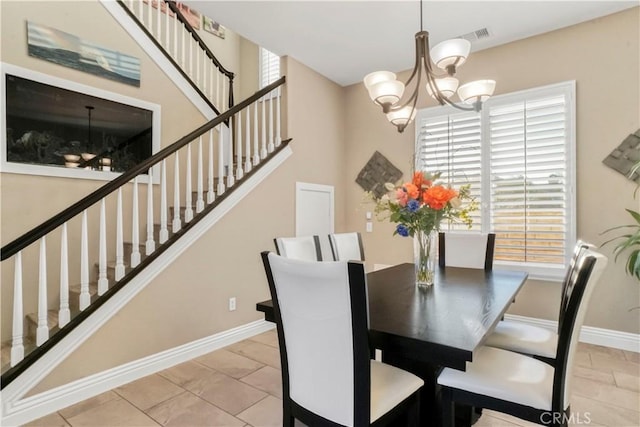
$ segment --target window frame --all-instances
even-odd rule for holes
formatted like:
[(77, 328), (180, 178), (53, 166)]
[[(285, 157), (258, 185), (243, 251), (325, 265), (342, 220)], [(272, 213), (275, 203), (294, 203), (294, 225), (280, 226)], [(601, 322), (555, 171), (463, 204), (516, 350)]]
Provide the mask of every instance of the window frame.
[[(528, 271), (530, 279), (561, 282), (573, 250), (577, 235), (576, 210), (576, 101), (575, 80), (572, 80), (495, 96), (484, 102), (482, 110), (479, 114), (481, 130), (481, 193), (481, 232), (491, 232), (491, 215), (490, 202), (491, 198), (490, 171), (490, 153), (489, 114), (491, 108), (548, 96), (564, 95), (566, 104), (565, 118), (566, 140), (565, 148), (566, 158), (566, 175), (565, 193), (567, 206), (565, 211), (566, 231), (566, 237), (564, 243), (564, 264), (540, 263), (513, 261), (494, 260), (494, 266), (500, 269)], [(415, 122), (415, 145), (414, 149), (415, 159), (414, 167), (419, 171), (422, 166), (418, 154), (422, 120), (454, 115), (462, 112), (450, 106), (438, 106), (417, 110)]]
[[(258, 46), (258, 90), (264, 89), (263, 80), (264, 73), (263, 62), (263, 56), (265, 51), (276, 56), (280, 61), (281, 57), (261, 46)], [(260, 99), (270, 99), (281, 96), (279, 87), (278, 90), (266, 95)], [(278, 66), (278, 75), (281, 75), (281, 64), (279, 61)]]

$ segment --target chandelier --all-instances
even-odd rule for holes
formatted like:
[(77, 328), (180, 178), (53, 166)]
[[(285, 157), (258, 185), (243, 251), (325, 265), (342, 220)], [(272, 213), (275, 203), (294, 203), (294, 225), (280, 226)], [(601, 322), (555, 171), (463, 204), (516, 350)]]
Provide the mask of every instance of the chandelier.
[[(368, 74), (364, 79), (364, 83), (372, 100), (381, 107), (390, 122), (397, 127), (398, 132), (402, 133), (406, 127), (415, 118), (417, 101), (422, 82), (423, 75), (426, 76), (426, 89), (429, 95), (441, 105), (450, 105), (458, 109), (466, 111), (480, 111), (483, 102), (493, 94), (496, 82), (492, 80), (477, 80), (459, 86), (459, 82), (455, 75), (458, 67), (465, 62), (469, 54), (471, 45), (469, 41), (461, 38), (446, 40), (436, 45), (433, 49), (429, 50), (429, 33), (423, 30), (422, 9), (422, 0), (420, 0), (420, 31), (415, 34), (415, 64), (412, 72), (406, 83), (396, 80), (396, 75), (388, 71), (379, 71)], [(405, 90), (415, 80), (412, 94), (406, 97)], [(456, 92), (462, 104), (456, 103), (451, 99)], [(442, 71), (434, 72), (434, 65)]]

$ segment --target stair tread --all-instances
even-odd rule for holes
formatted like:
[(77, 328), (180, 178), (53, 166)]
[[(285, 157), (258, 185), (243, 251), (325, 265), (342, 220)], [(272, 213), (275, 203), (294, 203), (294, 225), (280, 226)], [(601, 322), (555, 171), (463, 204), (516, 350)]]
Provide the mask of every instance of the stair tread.
[[(72, 285), (68, 288), (70, 293), (79, 294), (81, 293), (81, 286), (83, 286), (79, 283)], [(89, 294), (92, 295), (97, 294), (97, 282), (89, 282)]]
[[(57, 326), (58, 322), (58, 310), (47, 310), (47, 325), (49, 330), (50, 330)], [(36, 312), (34, 313), (30, 313), (26, 315), (27, 320), (37, 326), (38, 320), (38, 313)]]

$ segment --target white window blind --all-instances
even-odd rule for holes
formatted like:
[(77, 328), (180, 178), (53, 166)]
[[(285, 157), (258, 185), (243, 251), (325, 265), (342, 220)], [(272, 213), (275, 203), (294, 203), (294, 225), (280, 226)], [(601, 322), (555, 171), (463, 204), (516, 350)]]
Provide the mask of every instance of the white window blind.
[[(495, 261), (498, 265), (528, 270), (535, 278), (561, 278), (575, 239), (575, 142), (575, 123), (574, 82), (569, 82), (492, 98), (484, 104), (481, 113), (463, 112), (449, 108), (438, 107), (420, 111), (417, 118), (416, 168), (432, 172), (440, 171), (444, 180), (456, 188), (465, 184), (471, 184), (472, 194), (480, 204), (480, 210), (475, 213), (472, 231), (496, 232)], [(450, 229), (461, 229), (460, 225), (446, 225)]]
[(267, 86), (280, 78), (280, 57), (264, 48), (260, 47), (259, 52), (260, 76), (260, 88), (263, 88)]

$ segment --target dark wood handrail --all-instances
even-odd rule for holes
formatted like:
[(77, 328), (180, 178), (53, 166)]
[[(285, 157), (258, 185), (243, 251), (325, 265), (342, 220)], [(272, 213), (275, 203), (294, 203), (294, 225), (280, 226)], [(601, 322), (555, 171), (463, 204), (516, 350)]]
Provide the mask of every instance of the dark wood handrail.
[(134, 178), (158, 163), (209, 130), (226, 121), (237, 113), (273, 90), (284, 84), (286, 80), (285, 75), (278, 80), (258, 91), (253, 95), (180, 139), (127, 171), (121, 175), (31, 230), (18, 237), (0, 249), (0, 260), (4, 261), (77, 215)]
[(181, 12), (173, 0), (165, 0), (165, 2), (168, 6), (176, 15), (180, 21), (184, 24), (186, 29), (190, 32), (191, 36), (197, 41), (201, 48), (205, 51), (207, 55), (213, 62), (220, 71), (231, 80), (235, 79), (234, 78), (234, 73), (228, 70), (222, 65), (200, 37)]

